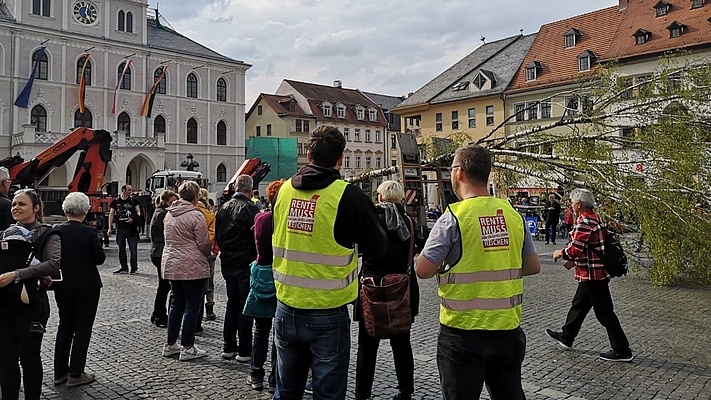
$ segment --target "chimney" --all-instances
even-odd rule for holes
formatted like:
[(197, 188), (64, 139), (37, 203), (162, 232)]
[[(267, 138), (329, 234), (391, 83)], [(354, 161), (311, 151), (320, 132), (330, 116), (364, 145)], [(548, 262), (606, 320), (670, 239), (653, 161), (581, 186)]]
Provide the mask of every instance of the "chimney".
[(337, 88), (342, 88), (342, 81), (340, 80), (336, 80), (333, 82), (333, 86)]
[(628, 5), (629, 1), (630, 0), (619, 0), (619, 10), (621, 11), (625, 11)]

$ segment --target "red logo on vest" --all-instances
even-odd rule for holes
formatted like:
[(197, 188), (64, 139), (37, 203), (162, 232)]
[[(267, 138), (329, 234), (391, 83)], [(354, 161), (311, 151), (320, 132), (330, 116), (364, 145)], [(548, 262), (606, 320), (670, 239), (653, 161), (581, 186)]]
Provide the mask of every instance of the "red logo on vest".
[(479, 217), (481, 232), (481, 238), (484, 248), (501, 247), (505, 247), (509, 246), (509, 234), (503, 212), (503, 210), (497, 210), (496, 216), (487, 216)]
[(291, 230), (295, 230), (312, 233), (315, 220), (315, 213), (316, 205), (319, 195), (315, 195), (309, 200), (291, 199), (289, 213), (287, 219), (287, 228)]

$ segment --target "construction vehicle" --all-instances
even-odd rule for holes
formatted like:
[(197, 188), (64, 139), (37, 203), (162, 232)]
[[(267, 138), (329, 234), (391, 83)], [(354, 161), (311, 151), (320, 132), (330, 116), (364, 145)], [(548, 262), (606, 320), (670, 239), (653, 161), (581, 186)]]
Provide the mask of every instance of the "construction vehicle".
[(182, 182), (186, 180), (192, 180), (198, 183), (201, 188), (207, 188), (208, 184), (208, 179), (203, 177), (203, 173), (196, 171), (170, 170), (160, 170), (153, 173), (150, 178), (147, 178), (145, 190), (153, 197), (159, 195), (165, 190), (171, 190), (177, 193), (179, 187)]
[(112, 153), (110, 149), (112, 138), (110, 132), (103, 130), (94, 130), (82, 127), (75, 130), (28, 161), (17, 155), (0, 160), (0, 166), (8, 169), (14, 188), (30, 188), (37, 189), (37, 185), (44, 180), (57, 168), (65, 164), (75, 153), (79, 152), (79, 157), (73, 178), (67, 186), (67, 192), (83, 192), (89, 197), (91, 208), (86, 218), (101, 231), (107, 229), (106, 216), (112, 198), (104, 193), (104, 180), (107, 164), (111, 159)]
[(235, 186), (237, 179), (240, 175), (248, 175), (252, 177), (253, 183), (253, 188), (257, 188), (259, 184), (271, 170), (270, 164), (262, 161), (258, 158), (251, 158), (244, 161), (222, 191), (222, 195), (220, 199), (220, 204), (230, 200), (235, 193)]

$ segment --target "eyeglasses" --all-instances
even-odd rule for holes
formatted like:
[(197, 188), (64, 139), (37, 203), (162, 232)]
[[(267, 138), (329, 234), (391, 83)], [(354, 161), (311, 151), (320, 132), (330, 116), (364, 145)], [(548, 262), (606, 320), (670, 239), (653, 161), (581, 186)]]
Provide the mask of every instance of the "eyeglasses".
[(460, 168), (460, 165), (454, 165), (452, 166), (447, 169), (451, 172), (456, 168)]

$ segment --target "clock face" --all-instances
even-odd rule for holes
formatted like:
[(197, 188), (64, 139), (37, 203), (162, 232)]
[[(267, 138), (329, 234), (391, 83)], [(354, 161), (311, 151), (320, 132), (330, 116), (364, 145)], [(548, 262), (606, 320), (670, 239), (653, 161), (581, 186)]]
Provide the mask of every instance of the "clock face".
[(97, 20), (98, 16), (98, 11), (96, 6), (92, 3), (88, 1), (78, 1), (74, 3), (73, 11), (73, 15), (76, 21), (82, 24), (86, 25), (90, 25), (94, 24)]

